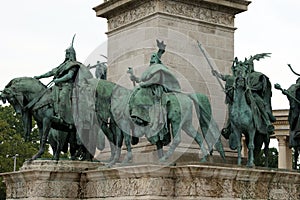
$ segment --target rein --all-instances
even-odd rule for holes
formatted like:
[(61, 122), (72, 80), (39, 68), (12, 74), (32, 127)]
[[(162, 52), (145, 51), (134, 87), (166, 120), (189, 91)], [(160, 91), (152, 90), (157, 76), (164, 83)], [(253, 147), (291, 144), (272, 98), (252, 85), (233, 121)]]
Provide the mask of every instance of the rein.
[(53, 85), (54, 81), (53, 83), (53, 79), (52, 81), (48, 83), (46, 87), (48, 87), (43, 91), (36, 97), (26, 105), (23, 109), (25, 111), (33, 107), (41, 98)]

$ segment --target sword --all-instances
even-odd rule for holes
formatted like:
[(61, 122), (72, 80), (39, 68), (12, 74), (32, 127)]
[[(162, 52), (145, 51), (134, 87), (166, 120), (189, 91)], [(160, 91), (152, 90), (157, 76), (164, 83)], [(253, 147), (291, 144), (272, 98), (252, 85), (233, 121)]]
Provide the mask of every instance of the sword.
[[(198, 41), (198, 46), (202, 53), (206, 59), (211, 69), (211, 70), (215, 71), (215, 70), (212, 65), (205, 52), (201, 45), (201, 44), (198, 40), (197, 43)], [(223, 91), (225, 91), (225, 89), (219, 78), (216, 76), (215, 76), (217, 80)]]

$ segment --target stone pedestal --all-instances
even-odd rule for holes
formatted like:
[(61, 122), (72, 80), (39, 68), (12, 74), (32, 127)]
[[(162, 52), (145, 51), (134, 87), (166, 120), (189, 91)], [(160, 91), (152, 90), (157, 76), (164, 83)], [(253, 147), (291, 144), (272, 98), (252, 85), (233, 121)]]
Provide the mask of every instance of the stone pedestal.
[(76, 161), (34, 161), (33, 163), (25, 165), (20, 171), (1, 174), (4, 178), (7, 188), (7, 199), (32, 200), (47, 200), (88, 199), (93, 200), (100, 199), (117, 200), (150, 199), (154, 200), (161, 199), (172, 199), (185, 200), (202, 199), (206, 200), (211, 199), (233, 200), (240, 199), (300, 199), (300, 173), (292, 171), (278, 171), (259, 168), (242, 168), (235, 165), (223, 165), (225, 166), (199, 164), (189, 165), (166, 166), (154, 164), (125, 166), (120, 166), (112, 168), (107, 168), (99, 163), (91, 163)]
[[(166, 50), (161, 59), (163, 63), (171, 70), (178, 79), (181, 85), (183, 92), (190, 93), (202, 93), (208, 96), (211, 104), (214, 118), (221, 129), (224, 125), (227, 114), (227, 108), (224, 102), (225, 98), (224, 92), (216, 79), (211, 73), (211, 69), (205, 57), (198, 47), (197, 41), (199, 41), (211, 63), (215, 69), (223, 74), (231, 74), (231, 69), (232, 61), (234, 57), (234, 19), (236, 14), (246, 11), (249, 1), (243, 0), (145, 0), (108, 0), (94, 8), (97, 16), (107, 19), (108, 29), (108, 80), (115, 82), (128, 88), (132, 88), (133, 86), (126, 71), (128, 67), (132, 67), (136, 76), (140, 77), (142, 73), (149, 65), (150, 57), (152, 53), (157, 51), (156, 39), (164, 41), (167, 46)], [(225, 148), (229, 155), (233, 153), (227, 148)], [(199, 150), (193, 152), (197, 156)], [(223, 144), (228, 144), (224, 139)]]
[(4, 179), (7, 189), (6, 191), (7, 195), (7, 199), (45, 200), (59, 199), (63, 200), (68, 199), (78, 199), (81, 195), (81, 172), (91, 169), (95, 169), (101, 165), (100, 163), (87, 162), (71, 161), (66, 161), (39, 160), (31, 162), (25, 162), (23, 166), (20, 170), (15, 172), (9, 173), (0, 174)]
[(227, 108), (224, 103), (224, 94), (215, 77), (211, 75), (211, 70), (206, 60), (198, 47), (197, 40), (201, 43), (212, 63), (218, 72), (227, 74), (231, 73), (231, 67), (234, 56), (234, 21), (235, 15), (241, 12), (246, 11), (249, 1), (241, 0), (145, 0), (108, 0), (94, 8), (98, 17), (106, 18), (108, 22), (108, 79), (127, 87), (133, 87), (126, 70), (131, 66), (138, 77), (149, 65), (151, 52), (157, 52), (156, 39), (163, 40), (167, 46), (166, 51), (162, 58), (162, 62), (174, 73), (179, 80), (184, 92), (200, 92), (208, 95), (213, 108), (214, 116), (221, 127), (223, 126)]

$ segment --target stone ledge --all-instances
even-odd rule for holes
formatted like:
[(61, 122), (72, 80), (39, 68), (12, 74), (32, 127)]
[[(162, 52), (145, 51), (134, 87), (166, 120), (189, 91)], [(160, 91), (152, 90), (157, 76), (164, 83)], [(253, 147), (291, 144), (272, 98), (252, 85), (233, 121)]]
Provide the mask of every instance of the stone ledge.
[(147, 0), (143, 1), (139, 0), (123, 0), (117, 1), (111, 0), (113, 1), (108, 1), (94, 8), (98, 17), (108, 18), (108, 32), (112, 31), (134, 23), (158, 14), (171, 15), (174, 19), (178, 18), (182, 18), (186, 20), (198, 21), (201, 23), (205, 23), (222, 26), (230, 28), (234, 28), (234, 15), (247, 10), (247, 7), (250, 2), (246, 1), (228, 0), (189, 0), (191, 1), (183, 0)]
[[(149, 1), (151, 0), (143, 0), (145, 1), (137, 0), (109, 0), (93, 8), (93, 9), (98, 17), (102, 17), (106, 18), (110, 16), (112, 12), (114, 12), (118, 11), (118, 12), (126, 10), (126, 8), (134, 6), (135, 7), (143, 2)], [(214, 5), (218, 7), (222, 6), (228, 8), (232, 10), (234, 14), (238, 14), (239, 13), (247, 10), (247, 6), (251, 3), (250, 1), (242, 0), (195, 0), (191, 1), (191, 0), (187, 1), (183, 0), (175, 0), (178, 2), (183, 2), (195, 4), (207, 4)]]
[(35, 160), (30, 162), (28, 161), (24, 162), (23, 166), (20, 169), (20, 171), (38, 170), (49, 171), (60, 171), (67, 172), (65, 171), (72, 172), (81, 172), (87, 170), (95, 169), (100, 166), (103, 166), (103, 163), (97, 162), (80, 161), (64, 160), (54, 161), (56, 160)]
[[(214, 165), (206, 164), (198, 164), (174, 166), (158, 165), (157, 164), (118, 166), (112, 168), (100, 167), (88, 170), (91, 163), (75, 161), (70, 162), (66, 161), (59, 161), (61, 165), (67, 165), (72, 163), (81, 166), (82, 170), (69, 171), (69, 168), (61, 168), (57, 171), (49, 171), (49, 167), (44, 167), (48, 164), (53, 165), (55, 164), (48, 161), (36, 161), (35, 166), (30, 168), (26, 162), (27, 169), (24, 168), (20, 171), (1, 174), (4, 178), (7, 188), (7, 199), (43, 199), (51, 200), (56, 198), (61, 200), (66, 199), (188, 199), (240, 199), (291, 199), (300, 197), (300, 174), (295, 171), (272, 170), (264, 168), (253, 168), (239, 167), (235, 165), (225, 164)], [(95, 167), (97, 163), (91, 164)], [(40, 169), (36, 166), (39, 165)]]

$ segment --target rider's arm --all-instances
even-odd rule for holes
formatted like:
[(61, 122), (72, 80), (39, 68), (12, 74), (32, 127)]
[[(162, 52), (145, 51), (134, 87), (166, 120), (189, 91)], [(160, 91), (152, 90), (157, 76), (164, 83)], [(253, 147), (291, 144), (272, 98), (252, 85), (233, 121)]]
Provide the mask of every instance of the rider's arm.
[(134, 75), (130, 75), (130, 79), (131, 81), (135, 81), (136, 83), (140, 83), (141, 82), (140, 78), (139, 78)]
[(151, 75), (151, 78), (145, 81), (142, 81), (139, 85), (142, 87), (146, 87), (156, 84), (163, 84), (161, 83), (160, 82), (161, 77), (160, 73), (155, 73), (155, 75), (154, 73), (152, 77)]
[(54, 79), (54, 83), (57, 83), (55, 84), (67, 81), (73, 78), (75, 73), (77, 69), (75, 68), (73, 68), (69, 70), (67, 74), (60, 78)]
[(39, 76), (35, 76), (33, 77), (37, 79), (46, 78), (54, 75), (54, 70), (52, 70), (48, 72)]
[(157, 53), (157, 54), (160, 59), (162, 55), (165, 51), (166, 45), (165, 46), (164, 41), (161, 41), (161, 42), (158, 40), (156, 40), (157, 44), (157, 46), (159, 49)]
[(130, 80), (134, 82), (139, 83), (141, 82), (140, 78), (136, 77), (133, 73), (133, 69), (130, 67), (128, 67), (127, 73), (130, 74)]

